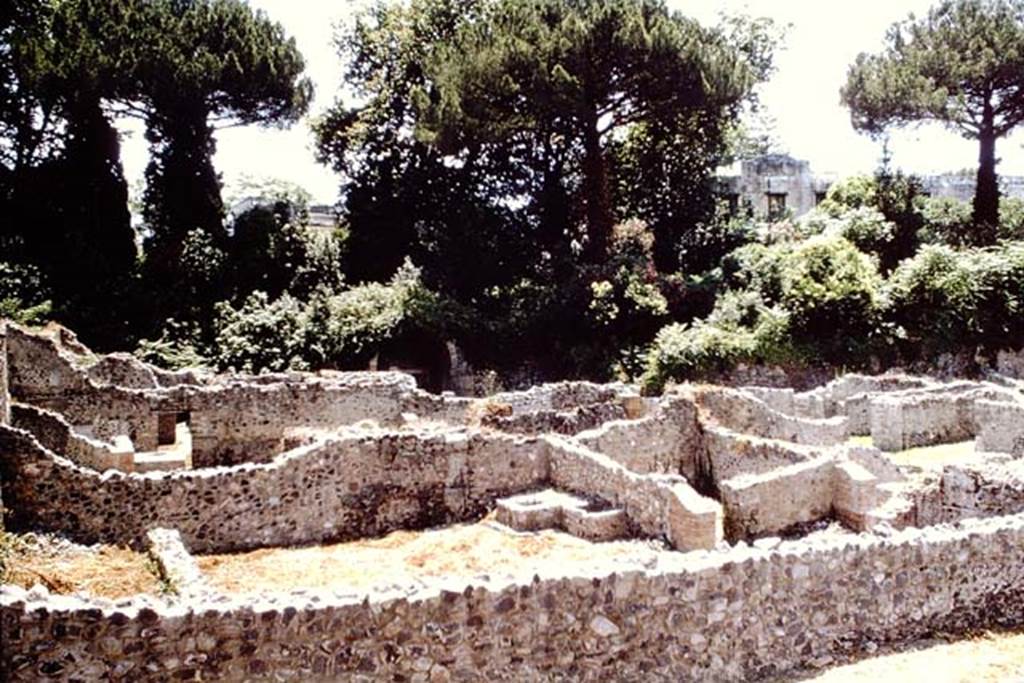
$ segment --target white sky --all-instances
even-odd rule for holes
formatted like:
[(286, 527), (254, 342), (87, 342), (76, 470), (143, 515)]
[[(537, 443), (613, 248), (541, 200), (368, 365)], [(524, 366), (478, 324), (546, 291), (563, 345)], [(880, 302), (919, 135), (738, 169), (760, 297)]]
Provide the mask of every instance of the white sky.
[[(776, 54), (777, 73), (761, 90), (762, 103), (777, 122), (777, 132), (786, 151), (796, 157), (809, 160), (814, 172), (842, 175), (871, 171), (878, 163), (881, 145), (851, 129), (848, 111), (839, 103), (839, 90), (845, 80), (846, 70), (860, 51), (879, 51), (887, 27), (912, 12), (923, 15), (935, 0), (672, 0), (668, 4), (693, 16), (704, 23), (713, 23), (721, 10), (770, 17), (789, 28), (784, 48)], [(218, 131), (215, 164), (227, 187), (243, 175), (287, 179), (308, 189), (318, 202), (333, 203), (337, 198), (339, 179), (331, 170), (316, 163), (307, 119), (286, 130), (249, 127)], [(331, 42), (334, 23), (348, 19), (360, 2), (319, 0), (249, 0), (252, 5), (262, 9), (295, 37), (307, 63), (307, 72), (317, 85), (311, 116), (316, 116), (330, 106), (339, 90), (342, 65)], [(977, 166), (977, 144), (935, 125), (892, 133), (891, 146), (894, 165), (907, 171), (922, 173), (950, 171)], [(139, 123), (125, 121), (124, 164), (130, 183), (141, 177), (149, 156)], [(1024, 138), (1018, 133), (999, 142), (1000, 174), (1024, 175)]]

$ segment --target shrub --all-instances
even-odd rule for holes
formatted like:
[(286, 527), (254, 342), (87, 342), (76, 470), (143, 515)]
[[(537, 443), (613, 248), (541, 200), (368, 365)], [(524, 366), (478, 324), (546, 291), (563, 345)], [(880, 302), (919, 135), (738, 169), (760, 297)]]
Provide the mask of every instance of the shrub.
[(846, 178), (831, 185), (824, 200), (819, 204), (818, 209), (825, 214), (835, 217), (851, 209), (866, 208), (877, 208), (878, 202), (878, 182), (874, 177), (865, 175), (859, 175)]
[(720, 295), (710, 316), (689, 325), (672, 324), (659, 331), (648, 354), (643, 380), (646, 389), (655, 390), (671, 379), (683, 379), (726, 369), (740, 362), (791, 363), (838, 362), (855, 364), (863, 361), (883, 340), (881, 280), (875, 260), (859, 251), (846, 239), (833, 235), (820, 235), (795, 244), (751, 245), (735, 251), (728, 260), (726, 281), (730, 289)]
[(214, 361), (222, 369), (231, 369), (248, 372), (277, 371), (292, 369), (306, 369), (307, 365), (303, 356), (305, 333), (303, 322), (304, 310), (302, 304), (286, 293), (272, 302), (264, 291), (254, 291), (237, 310), (224, 301), (217, 305), (217, 317)]
[(895, 236), (895, 226), (877, 209), (870, 207), (862, 207), (854, 209), (847, 209), (835, 214), (817, 210), (810, 212), (803, 220), (803, 232), (808, 236), (819, 234), (831, 237), (841, 237), (852, 243), (860, 251), (880, 257), (891, 250)]
[(999, 218), (1000, 216), (999, 238), (1005, 240), (1024, 240), (1024, 200), (1012, 197), (1003, 197), (1000, 201)]
[(790, 314), (792, 336), (797, 344), (812, 347), (827, 360), (841, 360), (850, 355), (859, 356), (865, 352), (865, 342), (872, 341), (879, 324), (881, 279), (874, 260), (856, 249), (854, 245), (842, 238), (822, 236), (809, 239), (786, 253), (781, 274), (781, 307)]
[(913, 258), (902, 263), (888, 280), (887, 287), (890, 302), (889, 317), (899, 329), (904, 353), (910, 357), (928, 358), (940, 353), (964, 349), (988, 351), (1021, 345), (1021, 323), (1024, 312), (1024, 242), (1006, 242), (996, 247), (958, 250), (946, 245), (927, 245)]
[(23, 324), (41, 324), (48, 319), (52, 311), (48, 288), (44, 285), (42, 272), (35, 265), (13, 263), (0, 261), (0, 319), (7, 318)]
[(659, 392), (667, 382), (693, 378), (709, 373), (727, 370), (738, 363), (746, 361), (782, 361), (788, 359), (788, 318), (784, 311), (766, 307), (752, 298), (733, 298), (729, 295), (708, 319), (688, 324), (672, 323), (659, 331), (646, 357), (646, 366), (641, 382), (646, 392)]
[(924, 227), (922, 231), (922, 241), (926, 243), (940, 243), (952, 245), (961, 245), (969, 242), (968, 235), (972, 227), (971, 219), (972, 209), (970, 204), (953, 198), (945, 197), (930, 198), (923, 202), (922, 211), (924, 222)]

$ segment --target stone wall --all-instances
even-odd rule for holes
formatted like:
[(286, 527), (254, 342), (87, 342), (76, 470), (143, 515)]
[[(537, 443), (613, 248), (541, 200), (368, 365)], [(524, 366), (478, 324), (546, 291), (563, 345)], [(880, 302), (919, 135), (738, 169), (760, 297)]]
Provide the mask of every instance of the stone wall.
[(134, 470), (134, 452), (130, 444), (120, 440), (110, 443), (87, 437), (74, 431), (70, 425), (58, 414), (31, 406), (18, 404), (12, 407), (12, 417), (11, 424), (15, 427), (32, 433), (44, 447), (56, 454), (61, 454), (73, 463), (98, 472), (103, 472), (109, 469), (130, 472)]
[(974, 439), (979, 429), (975, 414), (975, 403), (980, 400), (1000, 400), (1015, 402), (1017, 398), (1012, 391), (989, 385), (973, 383), (958, 383), (934, 388), (900, 392), (872, 397), (869, 404), (872, 441), (875, 446), (885, 451), (898, 451), (915, 447), (958, 442)]
[(666, 539), (672, 547), (686, 550), (715, 547), (722, 539), (722, 509), (719, 503), (696, 492), (681, 475), (640, 475), (625, 468), (603, 454), (592, 452), (569, 440), (556, 437), (544, 437), (550, 445), (551, 482), (563, 490), (598, 496), (626, 512), (632, 528), (640, 535)]
[(930, 524), (957, 522), (964, 519), (989, 517), (1024, 512), (1024, 462), (1018, 460), (1006, 462), (991, 461), (971, 464), (946, 466), (942, 471), (938, 503), (929, 510), (930, 518), (919, 520)]
[(844, 442), (847, 438), (846, 419), (841, 416), (818, 419), (798, 417), (777, 411), (752, 394), (741, 390), (722, 388), (700, 388), (695, 391), (695, 397), (703, 412), (711, 422), (735, 431), (760, 437), (787, 441), (800, 444), (826, 446)]
[(596, 451), (603, 453), (632, 471), (640, 473), (683, 473), (691, 482), (696, 480), (696, 463), (704, 449), (702, 428), (699, 422), (695, 403), (687, 397), (665, 397), (658, 402), (650, 414), (634, 420), (616, 420), (607, 422), (600, 427), (577, 434), (576, 441)]
[(10, 400), (8, 384), (7, 355), (7, 346), (6, 323), (0, 318), (0, 424), (8, 424), (10, 419)]
[(909, 529), (889, 537), (848, 536), (814, 543), (786, 541), (772, 548), (739, 546), (722, 553), (676, 555), (646, 571), (616, 573), (597, 566), (590, 575), (560, 578), (557, 567), (538, 568), (537, 577), (509, 583), (432, 584), (410, 598), (317, 593), (246, 601), (198, 601), (169, 605), (139, 598), (115, 604), (4, 587), (0, 590), (0, 624), (3, 646), (0, 668), (7, 680), (136, 678), (271, 679), (288, 673), (300, 679), (402, 680), (696, 680), (741, 681), (790, 672), (866, 646), (905, 641), (939, 631), (948, 633), (1024, 622), (1024, 515), (964, 523), (960, 528)]
[(976, 450), (1006, 453), (1019, 457), (1024, 456), (1024, 404), (999, 401), (980, 400), (975, 403), (975, 417), (978, 427)]
[[(416, 529), (476, 519), (493, 509), (496, 498), (555, 485), (566, 490), (597, 497), (624, 509), (631, 527), (643, 535), (664, 538), (679, 548), (712, 547), (721, 537), (720, 506), (694, 493), (680, 475), (637, 475), (601, 455), (553, 437), (528, 438), (496, 433), (454, 431), (413, 433), (383, 431), (339, 436), (296, 448), (265, 463), (163, 473), (127, 474), (111, 471), (101, 475), (47, 450), (29, 431), (0, 426), (0, 474), (5, 482), (11, 528), (58, 532), (85, 543), (101, 542), (141, 544), (148, 529), (159, 527), (177, 528), (190, 547), (200, 552), (223, 552), (264, 546), (304, 544), (375, 536), (399, 529)], [(58, 446), (59, 430), (47, 423), (43, 438)], [(45, 413), (25, 411), (42, 421)]]
[(796, 525), (828, 518), (832, 513), (835, 494), (835, 459), (829, 455), (775, 470), (765, 474), (742, 474), (719, 483), (720, 496), (725, 510), (725, 532), (727, 538), (734, 541), (781, 533)]

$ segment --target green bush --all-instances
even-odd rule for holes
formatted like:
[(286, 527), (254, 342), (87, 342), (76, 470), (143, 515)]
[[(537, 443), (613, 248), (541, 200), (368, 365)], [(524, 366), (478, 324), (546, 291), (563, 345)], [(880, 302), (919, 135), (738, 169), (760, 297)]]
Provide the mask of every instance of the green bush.
[(872, 207), (860, 207), (831, 213), (819, 210), (812, 211), (803, 220), (803, 232), (808, 236), (820, 234), (830, 237), (840, 237), (849, 241), (861, 251), (879, 257), (891, 250), (896, 233), (895, 226), (878, 210)]
[(786, 252), (781, 277), (782, 294), (779, 303), (790, 315), (790, 328), (796, 344), (811, 347), (827, 361), (841, 361), (851, 356), (860, 358), (866, 350), (866, 345), (874, 340), (879, 324), (881, 280), (875, 260), (860, 251), (845, 238), (821, 236), (807, 240)]
[(996, 247), (958, 250), (946, 245), (930, 245), (923, 247), (915, 257), (903, 262), (887, 282), (889, 305), (888, 317), (899, 329), (903, 354), (916, 358), (929, 358), (939, 353), (966, 350), (994, 351), (1000, 348), (1015, 348), (1021, 346), (1024, 315), (1024, 242), (1006, 242)]
[(42, 273), (36, 266), (0, 261), (0, 319), (7, 318), (23, 324), (40, 324), (48, 320), (52, 311), (48, 288), (44, 285)]
[(1024, 240), (1024, 200), (1011, 197), (1003, 197), (1000, 201), (999, 218), (1000, 216), (999, 239), (1019, 241)]
[(239, 309), (234, 308), (224, 301), (217, 305), (217, 317), (214, 361), (222, 369), (231, 369), (247, 372), (276, 371), (308, 368), (303, 355), (305, 343), (304, 306), (286, 293), (272, 302), (263, 291), (254, 291)]
[(730, 289), (720, 294), (710, 315), (689, 325), (669, 324), (658, 333), (650, 349), (642, 380), (647, 390), (657, 390), (668, 381), (686, 379), (730, 368), (739, 362), (811, 364), (824, 361), (854, 364), (866, 360), (871, 351), (885, 340), (881, 316), (883, 300), (880, 294), (883, 282), (873, 258), (857, 250), (850, 241), (835, 235), (819, 235), (798, 243), (745, 246), (729, 256), (725, 281)]
[(689, 324), (672, 323), (659, 331), (646, 357), (646, 366), (641, 382), (647, 393), (660, 391), (667, 382), (692, 379), (708, 373), (727, 370), (741, 362), (785, 361), (789, 359), (790, 347), (788, 341), (788, 316), (780, 309), (766, 307), (754, 297), (727, 295), (709, 318)]
[(845, 178), (831, 185), (827, 191), (825, 199), (818, 205), (818, 209), (825, 214), (835, 217), (840, 215), (851, 209), (868, 208), (877, 208), (879, 190), (876, 178), (866, 175), (858, 175)]
[(972, 227), (972, 209), (970, 204), (953, 198), (945, 197), (936, 197), (925, 200), (922, 205), (922, 212), (924, 220), (924, 226), (922, 232), (922, 241), (926, 243), (939, 243), (953, 245), (960, 245), (970, 242), (968, 238)]

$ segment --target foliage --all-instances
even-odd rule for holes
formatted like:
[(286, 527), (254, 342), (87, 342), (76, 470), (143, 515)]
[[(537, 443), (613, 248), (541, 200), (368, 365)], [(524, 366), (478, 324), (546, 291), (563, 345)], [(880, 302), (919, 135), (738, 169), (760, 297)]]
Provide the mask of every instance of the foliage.
[(194, 324), (184, 323), (172, 319), (166, 321), (159, 337), (155, 340), (141, 339), (134, 352), (137, 357), (146, 362), (162, 368), (173, 370), (188, 368), (205, 368), (212, 367), (212, 362), (199, 349), (201, 344), (199, 331)]
[(217, 368), (254, 372), (310, 368), (355, 368), (363, 366), (386, 342), (411, 328), (429, 329), (437, 323), (441, 314), (436, 297), (422, 287), (420, 271), (407, 263), (396, 274), (388, 284), (368, 283), (335, 293), (323, 288), (316, 290), (306, 302), (286, 293), (274, 298), (259, 290), (250, 294), (238, 308), (225, 301), (218, 304), (214, 339), (209, 354)]
[(850, 242), (862, 252), (879, 256), (889, 248), (894, 238), (895, 227), (875, 208), (868, 206), (838, 212), (831, 206), (826, 210), (816, 210), (809, 213), (803, 220), (803, 230), (811, 234), (821, 234), (834, 237), (842, 237)]
[(668, 380), (690, 378), (706, 373), (725, 370), (740, 362), (853, 363), (864, 360), (881, 340), (883, 300), (881, 296), (882, 282), (875, 262), (838, 234), (821, 234), (797, 243), (752, 244), (737, 250), (727, 258), (724, 281), (728, 289), (718, 296), (713, 311), (705, 318), (689, 324), (670, 324), (657, 334), (648, 355), (643, 381), (650, 390), (658, 389)]
[[(648, 135), (668, 141), (682, 131), (714, 130), (723, 118), (736, 112), (762, 74), (749, 55), (736, 47), (722, 31), (705, 29), (695, 22), (668, 11), (658, 0), (619, 0), (601, 3), (577, 3), (566, 0), (538, 4), (517, 0), (498, 0), (482, 5), (480, 20), (461, 22), (455, 39), (434, 52), (429, 63), (430, 81), (413, 89), (413, 100), (417, 108), (417, 136), (451, 155), (476, 155), (480, 149), (509, 149), (525, 139), (558, 150), (568, 171), (573, 168), (579, 175), (587, 229), (583, 247), (591, 263), (605, 259), (614, 221), (607, 141), (632, 126), (648, 127)], [(757, 44), (758, 57), (766, 46)]]
[(823, 359), (829, 362), (838, 362), (845, 358), (863, 357), (864, 346), (877, 327), (880, 303), (879, 294), (882, 282), (877, 270), (877, 263), (859, 251), (847, 239), (823, 237), (810, 239), (788, 251), (783, 259), (780, 304), (789, 314), (794, 342), (814, 347)]
[(981, 151), (973, 213), (975, 228), (971, 241), (981, 245), (994, 243), (998, 214), (995, 143), (1024, 120), (1024, 101), (1018, 95), (1024, 84), (1024, 4), (1021, 0), (943, 0), (920, 19), (910, 18), (889, 28), (886, 51), (877, 55), (860, 54), (851, 68), (841, 97), (851, 110), (853, 125), (874, 135), (890, 127), (925, 121), (938, 121), (971, 139), (978, 139)]
[(933, 197), (924, 201), (922, 205), (922, 214), (924, 222), (922, 241), (926, 243), (942, 243), (955, 246), (963, 246), (972, 227), (971, 207), (968, 203), (949, 197)]
[(891, 301), (888, 316), (899, 328), (903, 353), (914, 358), (929, 358), (937, 354), (961, 349), (991, 351), (1001, 348), (1014, 348), (1020, 345), (1020, 328), (1024, 303), (1024, 242), (1008, 242), (992, 248), (956, 250), (946, 245), (930, 245), (923, 247), (915, 257), (902, 263), (891, 276), (887, 287), (888, 297)]
[(730, 294), (722, 298), (716, 306), (716, 311), (707, 319), (688, 324), (672, 323), (658, 332), (647, 355), (645, 370), (641, 380), (646, 392), (658, 392), (669, 381), (693, 378), (710, 372), (725, 371), (742, 362), (782, 361), (789, 358), (788, 321), (785, 312), (778, 308), (767, 307), (755, 294), (747, 293), (742, 295)]
[(38, 268), (31, 265), (17, 264), (0, 261), (0, 319), (7, 318), (23, 324), (38, 324), (46, 321), (51, 313), (51, 303), (48, 298), (49, 293), (43, 282), (43, 278)]
[(816, 208), (820, 212), (836, 217), (851, 209), (870, 208), (877, 208), (878, 198), (878, 182), (873, 176), (865, 175), (852, 175), (832, 184), (829, 188), (824, 199)]
[(198, 228), (207, 234), (217, 248), (224, 248), (223, 208), (219, 179), (212, 165), (214, 125), (245, 124), (278, 125), (296, 121), (307, 109), (312, 93), (311, 81), (300, 76), (305, 65), (293, 39), (286, 37), (283, 27), (240, 0), (160, 0), (140, 5), (134, 30), (145, 43), (133, 68), (139, 87), (127, 107), (147, 121), (147, 138), (152, 148), (151, 161), (146, 171), (147, 185), (144, 200), (144, 215), (148, 231), (146, 272), (155, 287), (170, 287), (182, 277), (176, 266), (182, 253), (185, 235)]

